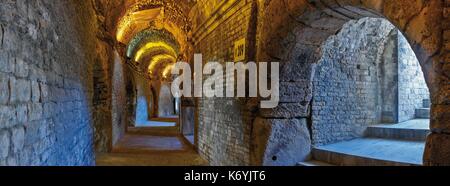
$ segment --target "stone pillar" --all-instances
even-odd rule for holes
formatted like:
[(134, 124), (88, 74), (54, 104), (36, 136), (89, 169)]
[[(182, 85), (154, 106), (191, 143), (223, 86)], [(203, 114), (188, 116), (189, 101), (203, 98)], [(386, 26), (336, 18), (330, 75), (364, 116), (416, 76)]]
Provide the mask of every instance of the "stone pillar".
[(432, 97), (431, 124), (431, 129), (432, 133), (428, 137), (424, 158), (424, 165), (433, 166), (439, 165), (440, 166), (450, 166), (450, 0), (445, 0), (443, 10), (443, 19), (438, 23), (442, 24), (443, 34), (443, 40), (440, 58), (433, 59), (434, 63), (433, 65), (436, 74), (433, 83), (433, 87), (438, 87), (438, 89), (434, 92)]
[(275, 119), (257, 118), (254, 122), (254, 130), (252, 134), (252, 165), (275, 166), (293, 166), (310, 158), (311, 150), (311, 139), (307, 125), (307, 119)]

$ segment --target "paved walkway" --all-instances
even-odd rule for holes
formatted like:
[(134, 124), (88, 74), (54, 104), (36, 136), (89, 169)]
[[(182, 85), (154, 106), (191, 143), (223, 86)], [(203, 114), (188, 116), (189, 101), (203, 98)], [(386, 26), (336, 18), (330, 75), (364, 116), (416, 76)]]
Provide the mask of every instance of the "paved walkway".
[(334, 153), (344, 154), (354, 156), (386, 161), (395, 162), (413, 165), (422, 165), (422, 160), (425, 146), (425, 142), (411, 141), (407, 141), (387, 139), (367, 138), (362, 138), (319, 147), (315, 148), (318, 150), (326, 151)]
[(428, 119), (415, 119), (411, 120), (397, 124), (385, 124), (375, 125), (371, 127), (382, 127), (386, 128), (403, 129), (422, 129), (429, 130), (430, 126), (430, 120)]
[(188, 144), (181, 136), (157, 136), (137, 134), (127, 134), (121, 139), (113, 149), (112, 153), (107, 153), (97, 154), (97, 165), (100, 166), (199, 166), (208, 165), (207, 161), (203, 159), (194, 151), (192, 146)]

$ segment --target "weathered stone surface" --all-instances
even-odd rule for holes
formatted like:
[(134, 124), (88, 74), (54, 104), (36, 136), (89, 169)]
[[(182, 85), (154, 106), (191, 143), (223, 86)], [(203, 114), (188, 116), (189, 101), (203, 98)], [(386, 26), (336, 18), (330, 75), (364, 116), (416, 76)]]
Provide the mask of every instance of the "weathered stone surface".
[(0, 105), (0, 129), (5, 128), (7, 128), (14, 124), (14, 122), (16, 118), (16, 113), (14, 108), (13, 107)]
[(280, 81), (284, 82), (295, 81), (301, 81), (312, 80), (313, 74), (315, 67), (315, 63), (320, 56), (320, 55), (317, 49), (319, 47), (315, 46), (306, 45), (301, 43), (297, 43), (292, 50), (288, 55), (287, 61), (280, 61)]
[(446, 134), (432, 134), (428, 136), (424, 157), (424, 165), (431, 166), (450, 166), (450, 135)]
[(38, 103), (32, 103), (28, 105), (28, 115), (29, 121), (34, 121), (42, 119), (43, 113), (43, 108), (42, 104)]
[(423, 104), (423, 100), (430, 99), (430, 94), (427, 83), (425, 81), (425, 77), (421, 66), (414, 52), (403, 35), (399, 32), (398, 43), (398, 55), (399, 61), (398, 65), (399, 70), (398, 83), (398, 93), (399, 97), (398, 104), (399, 111), (398, 116), (399, 117), (398, 122), (401, 122), (409, 120), (414, 119), (416, 114), (415, 111), (416, 109), (420, 109)]
[(8, 157), (9, 153), (10, 145), (10, 136), (8, 131), (4, 130), (0, 130), (0, 159), (4, 159)]
[(252, 135), (253, 155), (252, 154), (254, 164), (260, 164), (268, 166), (290, 166), (295, 165), (299, 162), (305, 161), (309, 158), (312, 146), (311, 145), (311, 140), (306, 119), (271, 119), (257, 118), (254, 123), (255, 130)]
[(13, 151), (14, 153), (18, 153), (23, 149), (25, 138), (25, 132), (23, 127), (21, 126), (19, 126), (12, 129), (11, 143), (12, 141)]
[[(198, 111), (198, 141), (199, 153), (213, 165), (250, 165), (250, 133), (252, 125), (253, 113), (246, 109), (245, 103), (239, 99), (233, 98), (217, 98), (209, 99), (203, 98), (198, 101), (197, 113)], [(246, 55), (246, 60), (253, 60), (250, 54), (255, 52), (250, 41), (254, 39), (247, 37), (250, 31), (255, 33), (252, 20), (257, 18), (253, 15), (255, 1), (237, 1), (232, 7), (226, 10), (217, 7), (205, 6), (206, 10), (200, 7), (196, 7), (206, 12), (217, 11), (223, 12), (224, 16), (218, 17), (211, 15), (214, 24), (218, 23), (218, 27), (214, 29), (208, 28), (207, 24), (205, 29), (201, 28), (193, 29), (193, 35), (204, 36), (203, 39), (199, 40), (193, 46), (198, 53), (203, 53), (203, 61), (214, 61), (225, 62), (234, 61), (234, 42), (243, 38), (247, 38), (249, 49)], [(220, 5), (226, 3), (226, 1), (198, 1), (197, 4), (215, 4)], [(195, 17), (195, 22), (200, 21), (199, 26), (203, 25), (202, 18)], [(281, 3), (281, 1), (271, 1), (274, 3)], [(204, 20), (208, 20), (210, 16), (206, 16)], [(286, 13), (280, 10), (280, 14)], [(277, 50), (283, 50), (278, 47)], [(283, 11), (283, 8), (278, 9)]]
[[(2, 15), (0, 19), (0, 138), (0, 165), (92, 165), (94, 159), (92, 141), (92, 129), (89, 103), (92, 99), (92, 66), (95, 62), (93, 57), (96, 52), (95, 46), (90, 43), (97, 43), (97, 25), (93, 9), (92, 2), (71, 1), (65, 2), (53, 2), (45, 1), (0, 1), (0, 11)], [(53, 108), (49, 114), (57, 123), (47, 121), (43, 119), (43, 106), (44, 102)], [(76, 100), (83, 100), (82, 105), (75, 107), (70, 103)], [(70, 79), (76, 81), (65, 86), (64, 79)], [(55, 125), (65, 127), (60, 130), (56, 130)], [(58, 105), (72, 105), (72, 108), (58, 106)], [(33, 121), (36, 125), (29, 125), (29, 121)], [(24, 145), (26, 137), (28, 144)], [(58, 141), (54, 138), (58, 135)], [(54, 113), (63, 112), (64, 114)]]
[[(395, 117), (399, 111), (395, 110), (399, 101), (395, 100), (399, 92), (398, 84), (405, 84), (404, 92), (408, 92), (405, 96), (413, 106), (404, 106), (413, 112), (408, 114), (414, 117), (415, 103), (422, 103), (424, 97), (428, 96), (423, 76), (417, 76), (420, 67), (417, 61), (402, 58), (397, 50), (399, 45), (396, 28), (386, 20), (375, 18), (364, 18), (359, 20), (351, 21), (345, 24), (337, 35), (332, 36), (321, 46), (322, 56), (318, 61), (314, 73), (311, 112), (313, 144), (318, 145), (336, 142), (362, 136), (365, 127), (382, 122), (383, 113), (388, 113), (393, 123), (399, 119)], [(416, 91), (417, 87), (424, 89), (423, 97), (408, 96)], [(413, 53), (411, 49), (405, 50), (409, 54)], [(400, 70), (399, 63), (406, 67)], [(408, 86), (417, 82), (418, 86)], [(399, 81), (403, 76), (405, 80)], [(401, 110), (406, 110), (402, 106)]]
[(9, 78), (6, 74), (0, 73), (0, 104), (7, 104), (9, 100), (10, 91), (9, 86)]
[(295, 81), (291, 82), (280, 82), (280, 87), (279, 91), (280, 95), (279, 95), (281, 104), (282, 103), (299, 103), (310, 102), (312, 97), (312, 83), (309, 81)]
[(423, 0), (399, 0), (395, 1), (389, 1), (384, 3), (383, 13), (401, 28), (405, 28), (405, 26), (411, 18), (418, 14), (422, 9), (424, 3)]
[(431, 129), (433, 132), (440, 133), (445, 133), (449, 134), (450, 132), (450, 105), (440, 105), (434, 104), (432, 105), (431, 114)]
[(17, 122), (20, 123), (24, 123), (28, 121), (28, 110), (27, 105), (17, 105), (15, 111), (15, 113), (17, 117)]
[(40, 87), (38, 82), (37, 81), (33, 81), (31, 82), (32, 96), (31, 101), (34, 102), (39, 102), (41, 99)]
[(29, 69), (28, 65), (23, 59), (17, 58), (16, 57), (15, 63), (16, 61), (15, 68), (15, 76), (21, 78), (25, 78), (27, 77), (29, 73)]
[(270, 109), (261, 109), (260, 112), (261, 117), (276, 118), (292, 118), (305, 117), (309, 117), (310, 115), (310, 111), (309, 106), (310, 108), (310, 102), (306, 101), (305, 102), (295, 103), (279, 103), (279, 104), (276, 108)]
[(22, 103), (30, 101), (31, 97), (31, 84), (29, 80), (23, 79), (10, 78), (10, 83), (11, 91), (10, 102), (13, 103)]

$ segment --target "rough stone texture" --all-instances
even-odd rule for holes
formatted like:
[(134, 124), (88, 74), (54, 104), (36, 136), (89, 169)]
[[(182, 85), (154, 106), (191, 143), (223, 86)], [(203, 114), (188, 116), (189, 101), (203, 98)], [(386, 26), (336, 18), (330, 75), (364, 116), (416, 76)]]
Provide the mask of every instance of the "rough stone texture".
[(132, 101), (136, 102), (136, 106), (135, 119), (136, 123), (144, 123), (150, 119), (157, 116), (158, 102), (157, 98), (156, 89), (158, 87), (153, 87), (150, 83), (146, 82), (148, 80), (143, 77), (133, 73), (134, 78), (136, 83), (137, 99)]
[(0, 158), (2, 159), (7, 158), (9, 154), (10, 144), (10, 137), (8, 131), (0, 131)]
[(422, 108), (424, 99), (429, 99), (429, 93), (419, 62), (403, 36), (386, 20), (374, 18), (364, 18), (354, 22), (352, 21), (346, 24), (337, 36), (332, 36), (322, 48), (323, 56), (316, 68), (316, 74), (314, 81), (312, 112), (312, 128), (314, 144), (325, 144), (360, 137), (367, 126), (379, 123), (397, 123), (414, 119), (416, 109)]
[(158, 102), (158, 116), (163, 118), (166, 117), (174, 116), (175, 114), (175, 100), (171, 92), (170, 84), (166, 83), (168, 84), (163, 84), (160, 89), (158, 96), (159, 101)]
[(255, 165), (261, 164), (267, 166), (292, 166), (297, 164), (298, 162), (302, 162), (308, 159), (311, 152), (311, 137), (310, 137), (306, 119), (267, 119), (257, 118), (254, 123), (254, 127), (259, 129), (252, 134), (253, 150), (261, 153), (253, 153), (254, 155), (263, 154), (263, 157), (253, 157)]
[(426, 148), (424, 156), (424, 165), (433, 166), (448, 166), (450, 165), (449, 161), (450, 157), (450, 135), (446, 134), (432, 134), (428, 136), (428, 138)]
[[(431, 99), (432, 103), (447, 107), (449, 98), (448, 76), (443, 75), (447, 72), (442, 68), (447, 66), (446, 57), (448, 51), (442, 41), (442, 32), (449, 29), (448, 18), (446, 10), (450, 6), (448, 1), (433, 0), (427, 1), (420, 0), (378, 1), (356, 1), (350, 0), (330, 1), (282, 0), (278, 1), (272, 0), (259, 2), (263, 10), (262, 23), (258, 25), (259, 34), (258, 37), (258, 52), (257, 57), (258, 61), (269, 61), (289, 59), (285, 56), (297, 43), (295, 40), (295, 34), (296, 30), (302, 30), (306, 25), (314, 28), (312, 23), (323, 17), (324, 21), (334, 18), (343, 20), (345, 22), (350, 19), (360, 18), (365, 16), (384, 17), (390, 21), (402, 31), (412, 47), (422, 67), (425, 77), (430, 89)], [(450, 124), (445, 121), (434, 121), (435, 125), (447, 126)], [(307, 69), (315, 70), (307, 65), (302, 69), (306, 69), (304, 74), (308, 76), (312, 73)], [(339, 29), (342, 24), (330, 21), (332, 27)], [(312, 15), (321, 15), (319, 16), (313, 16), (312, 19), (305, 19), (305, 15)], [(443, 114), (433, 111), (431, 117)], [(308, 51), (317, 51), (317, 47), (312, 47)], [(303, 58), (310, 59), (314, 61), (314, 57), (310, 58), (303, 54)], [(433, 153), (441, 153), (434, 149)], [(325, 16), (327, 13), (329, 17)]]
[[(320, 46), (349, 20), (369, 16), (384, 16), (402, 31), (411, 45), (423, 69), (431, 94), (433, 135), (429, 138), (426, 159), (429, 165), (448, 164), (449, 160), (446, 146), (449, 127), (448, 113), (450, 101), (449, 71), (450, 41), (448, 32), (450, 28), (448, 12), (450, 5), (449, 0), (366, 0), (362, 1), (346, 0), (332, 1), (282, 0), (234, 1), (199, 0), (191, 13), (190, 20), (186, 20), (193, 1), (153, 0), (138, 1), (134, 0), (51, 1), (46, 0), (18, 1), (5, 0), (0, 3), (0, 108), (0, 137), (7, 139), (1, 141), (0, 165), (93, 165), (93, 140), (98, 151), (109, 151), (120, 130), (113, 129), (121, 124), (124, 117), (118, 111), (117, 104), (123, 103), (123, 93), (115, 83), (123, 80), (120, 74), (113, 76), (116, 71), (113, 55), (114, 33), (120, 17), (130, 7), (131, 13), (158, 5), (168, 6), (166, 12), (169, 20), (185, 31), (193, 27), (192, 37), (188, 31), (178, 38), (184, 43), (193, 43), (197, 51), (203, 53), (205, 60), (232, 61), (234, 40), (247, 38), (249, 46), (247, 60), (267, 61), (282, 61), (282, 102), (278, 108), (266, 110), (246, 107), (251, 104), (244, 99), (201, 99), (198, 104), (199, 152), (214, 165), (251, 165), (251, 145), (250, 133), (266, 125), (252, 125), (255, 116), (299, 120), (315, 113), (311, 103), (313, 87), (311, 82), (321, 55)], [(129, 32), (126, 37), (132, 37), (133, 33), (148, 28), (150, 21)], [(281, 131), (285, 128), (275, 120), (268, 120), (275, 124), (270, 130)], [(291, 135), (295, 140), (307, 136), (304, 127), (300, 136)], [(277, 141), (268, 141), (268, 146), (277, 148)], [(189, 59), (190, 52), (182, 53), (182, 59)], [(252, 12), (255, 2), (259, 12)], [(262, 157), (257, 151), (253, 156)], [(284, 142), (290, 140), (281, 136)], [(255, 14), (259, 21), (254, 22)], [(91, 125), (96, 130), (94, 135)], [(358, 113), (363, 116), (371, 114)]]
[(317, 66), (313, 84), (314, 84), (312, 110), (312, 135), (314, 144), (326, 144), (339, 141), (346, 140), (361, 136), (366, 126), (375, 124), (380, 122), (379, 110), (380, 108), (378, 100), (379, 90), (379, 80), (381, 57), (384, 51), (384, 47), (389, 35), (394, 28), (389, 22), (379, 19), (363, 19), (356, 21), (352, 21), (344, 25), (341, 32), (327, 41), (322, 48), (323, 55)]
[(113, 145), (117, 143), (118, 140), (124, 136), (127, 123), (127, 109), (124, 108), (125, 105), (127, 105), (127, 98), (125, 86), (126, 82), (124, 67), (120, 56), (116, 51), (114, 54), (113, 80), (112, 89), (112, 134), (113, 138), (112, 141)]
[(431, 119), (431, 130), (436, 133), (444, 133), (449, 134), (450, 132), (450, 126), (448, 125), (450, 122), (450, 106), (448, 105), (440, 105), (434, 104), (433, 106), (432, 104), (431, 111), (432, 114)]
[[(203, 98), (198, 100), (198, 145), (199, 153), (212, 165), (250, 165), (250, 134), (253, 114), (245, 107), (245, 101), (233, 98)], [(245, 38), (250, 39), (247, 36), (249, 30), (253, 4), (251, 1), (208, 1), (200, 1), (194, 9), (200, 9), (201, 12), (193, 13), (191, 19), (197, 19), (194, 21), (193, 36), (195, 39), (195, 53), (202, 53), (204, 62), (213, 61), (224, 62), (233, 61), (234, 42), (240, 39)], [(201, 13), (202, 11), (206, 12), (211, 12), (218, 8), (219, 13), (210, 16)], [(221, 7), (222, 5), (229, 8)]]
[(378, 97), (380, 106), (379, 114), (380, 118), (380, 122), (385, 123), (398, 123), (399, 121), (398, 116), (399, 92), (398, 88), (399, 84), (399, 74), (402, 76), (399, 72), (399, 57), (398, 52), (399, 44), (398, 42), (399, 34), (398, 30), (395, 29), (390, 32), (389, 37), (384, 47), (384, 50), (380, 60), (381, 60), (379, 67), (379, 93)]
[(6, 74), (0, 73), (0, 104), (7, 104), (9, 100), (9, 78)]
[(427, 85), (425, 81), (424, 76), (419, 63), (414, 53), (410, 47), (408, 43), (404, 37), (399, 37), (399, 46), (398, 50), (399, 60), (399, 96), (399, 122), (410, 120), (415, 118), (415, 110), (423, 107), (423, 99), (430, 99), (430, 94)]
[(96, 35), (91, 31), (96, 29), (92, 7), (88, 1), (56, 1), (38, 0), (36, 1), (0, 1), (0, 8), (1, 41), (0, 48), (0, 161), (0, 165), (92, 165), (94, 162), (90, 107), (92, 87), (92, 57), (95, 50), (88, 41), (96, 41)]
[(181, 124), (182, 130), (183, 135), (189, 136), (190, 135), (195, 135), (195, 107), (191, 106), (183, 106), (183, 108), (181, 110)]
[(111, 47), (107, 45), (107, 43), (101, 41), (96, 44), (96, 48), (97, 54), (95, 54), (96, 59), (96, 63), (94, 63), (93, 72), (93, 97), (92, 101), (93, 107), (94, 133), (94, 138), (95, 148), (96, 152), (106, 152), (111, 150), (113, 142), (112, 125), (112, 90), (111, 85), (112, 73), (109, 72), (113, 69), (109, 56), (113, 56)]

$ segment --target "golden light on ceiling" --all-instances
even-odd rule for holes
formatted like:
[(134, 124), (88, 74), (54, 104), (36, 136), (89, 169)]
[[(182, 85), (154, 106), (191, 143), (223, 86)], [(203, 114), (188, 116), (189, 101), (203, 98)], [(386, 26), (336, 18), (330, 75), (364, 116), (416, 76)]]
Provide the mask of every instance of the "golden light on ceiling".
[(168, 51), (168, 53), (172, 56), (177, 56), (175, 49), (171, 46), (164, 42), (149, 42), (151, 43), (147, 43), (137, 51), (135, 56), (134, 59), (137, 63), (138, 62), (143, 58), (145, 53), (150, 51), (153, 50), (160, 50), (162, 49)]
[(169, 77), (168, 76), (171, 72), (171, 71), (174, 66), (174, 64), (169, 64), (171, 65), (166, 66), (164, 70), (163, 71), (163, 77), (165, 78)]
[(152, 74), (152, 73), (157, 65), (161, 63), (161, 62), (165, 62), (174, 63), (176, 62), (176, 58), (170, 55), (166, 54), (160, 54), (162, 55), (157, 55), (153, 57), (148, 68), (149, 73)]
[(116, 39), (120, 42), (125, 43), (130, 39), (126, 37), (130, 37), (135, 30), (136, 29), (140, 27), (144, 28), (148, 27), (150, 22), (154, 20), (159, 20), (163, 19), (164, 16), (163, 11), (164, 13), (163, 8), (154, 8), (136, 12), (128, 13), (120, 20), (118, 26), (117, 25)]

